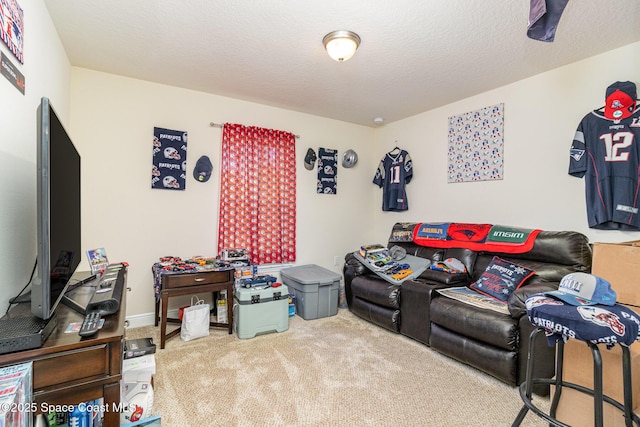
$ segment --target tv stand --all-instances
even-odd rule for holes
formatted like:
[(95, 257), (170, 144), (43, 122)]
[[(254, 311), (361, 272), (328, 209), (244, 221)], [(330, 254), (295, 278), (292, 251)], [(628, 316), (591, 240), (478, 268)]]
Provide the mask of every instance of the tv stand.
[[(39, 348), (0, 355), (0, 367), (33, 361), (33, 399), (39, 412), (54, 405), (74, 405), (104, 397), (104, 427), (115, 427), (120, 425), (120, 381), (122, 377), (122, 353), (125, 324), (126, 295), (122, 295), (119, 312), (104, 317), (105, 323), (98, 333), (89, 338), (82, 338), (76, 333), (64, 333), (67, 326), (73, 322), (80, 322), (84, 319), (81, 314), (70, 308), (61, 304), (56, 308), (57, 322), (50, 335)], [(9, 312), (15, 314), (29, 312), (29, 304), (20, 304)]]

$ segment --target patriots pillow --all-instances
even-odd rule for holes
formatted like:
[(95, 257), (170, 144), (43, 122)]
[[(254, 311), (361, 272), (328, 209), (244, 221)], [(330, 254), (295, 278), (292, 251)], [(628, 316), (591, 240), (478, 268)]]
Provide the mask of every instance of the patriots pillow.
[(510, 294), (517, 289), (531, 276), (535, 273), (535, 271), (496, 256), (495, 255), (490, 263), (477, 281), (470, 285), (470, 288), (480, 293), (506, 303)]

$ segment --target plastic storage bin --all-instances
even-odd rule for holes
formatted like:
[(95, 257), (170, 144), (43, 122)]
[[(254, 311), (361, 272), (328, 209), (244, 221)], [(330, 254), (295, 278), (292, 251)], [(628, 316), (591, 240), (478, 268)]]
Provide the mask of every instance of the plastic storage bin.
[(288, 330), (289, 323), (289, 291), (286, 286), (281, 285), (265, 288), (238, 288), (234, 291), (233, 322), (233, 327), (239, 339), (244, 339), (251, 338), (261, 334), (273, 332), (282, 332)]
[(312, 264), (283, 269), (280, 272), (283, 283), (288, 286), (290, 294), (294, 295), (296, 303), (296, 313), (304, 319), (309, 320), (336, 315), (338, 308), (339, 287), (341, 278), (339, 274), (316, 265)]

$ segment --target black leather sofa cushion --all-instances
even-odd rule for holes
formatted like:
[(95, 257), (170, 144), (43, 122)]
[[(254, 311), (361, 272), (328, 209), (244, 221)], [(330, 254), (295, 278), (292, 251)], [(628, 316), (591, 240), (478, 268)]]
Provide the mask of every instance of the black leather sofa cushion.
[(400, 285), (392, 284), (380, 279), (377, 275), (362, 275), (354, 278), (351, 283), (351, 292), (359, 298), (382, 306), (396, 309), (400, 308)]
[(502, 349), (516, 352), (518, 348), (518, 325), (510, 315), (496, 312), (488, 309), (483, 309), (442, 296), (432, 298), (430, 309), (431, 326), (437, 325), (480, 342)]
[(360, 317), (386, 329), (395, 332), (400, 332), (400, 310), (380, 306), (367, 302), (354, 295), (350, 309), (353, 313)]
[(465, 273), (460, 273), (452, 274), (442, 271), (428, 269), (419, 275), (418, 279), (427, 283), (438, 283), (438, 284), (463, 286), (469, 283), (469, 276)]
[(518, 350), (508, 351), (496, 348), (481, 342), (476, 341), (458, 333), (452, 332), (436, 324), (432, 323), (430, 341), (431, 347), (446, 355), (466, 364), (468, 364), (489, 374), (511, 385), (516, 385), (517, 377), (517, 372)]

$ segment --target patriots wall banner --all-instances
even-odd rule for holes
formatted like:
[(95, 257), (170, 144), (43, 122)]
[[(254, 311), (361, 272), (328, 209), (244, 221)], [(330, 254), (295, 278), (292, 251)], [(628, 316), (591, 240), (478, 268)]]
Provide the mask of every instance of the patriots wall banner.
[(152, 188), (159, 189), (184, 190), (186, 185), (187, 153), (187, 132), (154, 127), (153, 148), (152, 183)]
[(337, 194), (337, 189), (338, 151), (334, 149), (319, 148), (318, 153), (317, 174), (318, 172), (317, 193), (322, 194)]
[(23, 10), (16, 0), (0, 0), (0, 36), (9, 49), (15, 56), (22, 65), (23, 62), (23, 35), (24, 31)]
[(608, 230), (640, 231), (640, 197), (640, 145), (640, 106), (638, 106), (629, 117), (620, 120), (608, 119), (599, 109), (588, 113), (581, 121), (575, 133), (570, 152), (569, 175), (585, 179), (586, 204), (588, 224), (590, 228)]
[(397, 147), (384, 155), (380, 163), (373, 179), (373, 183), (383, 189), (383, 196), (382, 211), (404, 211), (408, 210), (408, 203), (405, 185), (411, 181), (413, 174), (412, 160), (408, 152)]
[(448, 166), (447, 177), (448, 183), (498, 180), (503, 180), (503, 154), (504, 140), (503, 136), (504, 118), (504, 104), (499, 104), (447, 118), (449, 122), (448, 135)]

